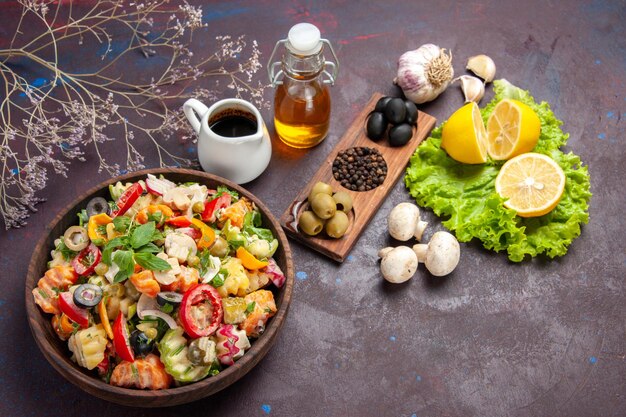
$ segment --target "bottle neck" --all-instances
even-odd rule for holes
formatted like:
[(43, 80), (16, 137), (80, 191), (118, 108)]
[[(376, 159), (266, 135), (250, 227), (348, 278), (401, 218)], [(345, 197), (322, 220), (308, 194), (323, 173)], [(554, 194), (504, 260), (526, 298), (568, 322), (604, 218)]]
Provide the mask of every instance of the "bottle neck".
[(282, 68), (286, 76), (287, 76), (296, 80), (310, 80), (318, 77), (324, 68), (325, 62), (322, 48), (318, 53), (311, 55), (297, 55), (288, 50), (284, 53), (282, 61)]

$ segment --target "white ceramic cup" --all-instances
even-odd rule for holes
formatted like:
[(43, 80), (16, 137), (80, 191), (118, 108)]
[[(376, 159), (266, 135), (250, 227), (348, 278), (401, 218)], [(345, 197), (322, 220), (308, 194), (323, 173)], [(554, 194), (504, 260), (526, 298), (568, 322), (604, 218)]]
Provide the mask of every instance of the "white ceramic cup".
[[(249, 102), (239, 99), (223, 99), (208, 107), (196, 99), (189, 99), (184, 103), (183, 108), (185, 114), (194, 131), (198, 134), (198, 158), (203, 170), (222, 177), (239, 184), (250, 182), (259, 176), (267, 167), (271, 158), (271, 140), (265, 124), (257, 108)], [(256, 132), (244, 136), (230, 137), (222, 136), (212, 130), (210, 126), (216, 121), (233, 113), (243, 115), (256, 123)]]

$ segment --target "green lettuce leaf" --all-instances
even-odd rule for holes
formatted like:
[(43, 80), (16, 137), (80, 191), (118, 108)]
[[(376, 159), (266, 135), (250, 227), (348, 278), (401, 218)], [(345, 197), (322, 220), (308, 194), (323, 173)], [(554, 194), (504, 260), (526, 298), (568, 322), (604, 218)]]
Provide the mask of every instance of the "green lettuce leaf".
[(581, 225), (589, 222), (588, 204), (591, 197), (589, 173), (579, 157), (570, 152), (566, 154), (559, 149), (567, 143), (568, 135), (560, 129), (562, 122), (558, 120), (546, 102), (536, 103), (530, 93), (514, 86), (505, 80), (495, 80), (494, 85), (495, 98), (480, 112), (485, 123), (498, 102), (505, 98), (516, 99), (528, 105), (537, 112), (541, 122), (541, 132), (538, 144), (533, 151), (548, 155), (560, 165), (566, 176), (565, 190), (562, 199), (553, 211), (543, 216), (534, 218), (521, 218), (503, 205), (504, 200), (495, 192), (495, 179), (503, 162), (490, 160), (482, 165), (469, 165), (457, 162), (448, 156), (441, 146), (441, 125), (433, 130), (430, 137), (421, 144), (411, 158), (405, 177), (405, 184), (419, 205), (431, 208), (435, 214), (446, 219), (442, 224), (455, 233), (458, 241), (467, 242), (475, 238), (481, 241), (485, 248), (496, 251), (506, 250), (511, 261), (519, 262), (528, 257), (534, 257), (542, 254), (552, 258), (566, 254), (568, 246), (581, 232)]

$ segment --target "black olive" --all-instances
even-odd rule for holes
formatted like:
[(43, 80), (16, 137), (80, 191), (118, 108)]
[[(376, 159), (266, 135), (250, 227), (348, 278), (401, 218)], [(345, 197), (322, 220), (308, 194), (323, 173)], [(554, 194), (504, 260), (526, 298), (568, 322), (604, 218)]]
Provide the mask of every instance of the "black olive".
[(182, 301), (183, 295), (179, 293), (171, 291), (166, 292), (159, 292), (157, 295), (157, 302), (159, 306), (165, 306), (167, 303), (175, 307), (179, 305)]
[(394, 147), (402, 146), (409, 142), (413, 134), (412, 127), (408, 123), (404, 123), (398, 125), (391, 128), (389, 132), (389, 144)]
[(386, 107), (388, 103), (392, 98), (387, 96), (379, 99), (376, 104), (375, 107), (374, 111), (377, 112), (384, 112)]
[(86, 209), (87, 215), (90, 217), (99, 214), (105, 213), (110, 215), (110, 208), (107, 200), (101, 197), (93, 197), (88, 203)]
[(405, 103), (406, 111), (406, 115), (405, 119), (406, 123), (410, 124), (411, 125), (415, 125), (417, 122), (418, 115), (418, 111), (416, 106), (413, 102), (409, 100), (405, 100), (404, 105)]
[(374, 111), (370, 115), (367, 121), (366, 129), (368, 138), (374, 141), (377, 141), (383, 138), (387, 127), (387, 122), (384, 117), (383, 113)]
[(385, 108), (385, 116), (388, 121), (393, 124), (396, 125), (404, 122), (406, 113), (406, 107), (403, 99), (399, 98), (392, 98), (387, 104)]
[(145, 356), (152, 352), (154, 345), (154, 340), (149, 339), (145, 333), (137, 329), (131, 333), (130, 339), (130, 343), (133, 350), (136, 355)]
[(101, 301), (103, 293), (102, 289), (98, 285), (87, 283), (81, 285), (74, 291), (73, 296), (73, 300), (75, 305), (81, 308), (91, 308), (96, 306)]

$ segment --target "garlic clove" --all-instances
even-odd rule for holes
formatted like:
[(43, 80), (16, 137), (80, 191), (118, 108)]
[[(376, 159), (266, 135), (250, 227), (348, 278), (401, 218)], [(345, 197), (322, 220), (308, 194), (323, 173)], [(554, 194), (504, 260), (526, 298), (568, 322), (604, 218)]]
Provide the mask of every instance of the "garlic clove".
[(466, 68), (482, 79), (487, 83), (491, 82), (495, 77), (496, 71), (496, 67), (494, 62), (489, 56), (481, 54), (469, 58), (467, 64)]
[(485, 93), (484, 84), (479, 78), (467, 75), (463, 75), (455, 79), (454, 81), (460, 81), (462, 90), (465, 98), (465, 103), (474, 102), (479, 103)]

